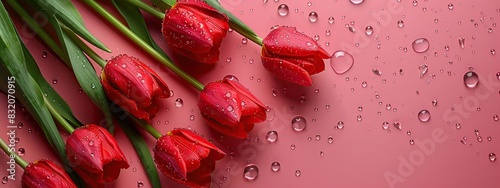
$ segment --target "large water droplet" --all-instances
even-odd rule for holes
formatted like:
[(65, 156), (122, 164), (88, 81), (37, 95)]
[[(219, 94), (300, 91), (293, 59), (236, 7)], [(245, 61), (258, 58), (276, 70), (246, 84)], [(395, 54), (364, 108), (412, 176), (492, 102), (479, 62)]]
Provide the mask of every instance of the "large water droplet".
[(271, 143), (273, 143), (277, 141), (278, 137), (278, 133), (275, 131), (271, 131), (273, 130), (269, 131), (268, 131), (266, 135), (266, 140)]
[(474, 71), (468, 71), (465, 75), (464, 73), (463, 81), (464, 79), (464, 84), (469, 88), (474, 88), (478, 85), (479, 81), (479, 77), (478, 76)]
[(313, 11), (309, 13), (309, 21), (314, 23), (315, 22), (318, 20), (318, 14), (315, 12)]
[(300, 132), (304, 130), (306, 128), (307, 124), (306, 119), (304, 117), (300, 116), (297, 116), (293, 118), (291, 123), (292, 127), (295, 131)]
[(250, 181), (254, 180), (258, 177), (259, 171), (258, 167), (256, 165), (250, 164), (251, 165), (247, 165), (244, 169), (244, 173), (243, 171), (244, 177), (245, 179)]
[(371, 26), (367, 26), (365, 29), (366, 36), (367, 35), (369, 36), (373, 34), (373, 27)]
[(496, 154), (494, 153), (490, 153), (489, 156), (489, 160), (492, 162), (496, 161)]
[(429, 48), (429, 41), (425, 38), (418, 38), (420, 39), (416, 39), (412, 44), (413, 50), (418, 53), (422, 53), (427, 51)]
[(289, 11), (289, 7), (285, 4), (282, 4), (278, 6), (278, 14), (281, 16), (285, 16), (287, 15)]
[(330, 61), (330, 64), (333, 70), (338, 74), (342, 74), (346, 72), (352, 67), (354, 63), (354, 59), (352, 55), (347, 52), (340, 50), (335, 52), (334, 52)]
[(178, 107), (182, 107), (183, 105), (183, 100), (181, 98), (177, 98), (175, 101), (175, 106)]
[(278, 162), (273, 162), (271, 165), (271, 170), (274, 172), (276, 172), (280, 170), (280, 163)]
[(340, 121), (338, 122), (336, 127), (338, 128), (336, 129), (343, 129), (344, 127), (344, 122), (342, 121)]
[(421, 110), (418, 114), (418, 119), (422, 122), (428, 122), (430, 120), (431, 116), (429, 111), (427, 110)]
[(364, 0), (350, 0), (350, 2), (357, 5), (358, 4), (360, 4), (364, 2)]

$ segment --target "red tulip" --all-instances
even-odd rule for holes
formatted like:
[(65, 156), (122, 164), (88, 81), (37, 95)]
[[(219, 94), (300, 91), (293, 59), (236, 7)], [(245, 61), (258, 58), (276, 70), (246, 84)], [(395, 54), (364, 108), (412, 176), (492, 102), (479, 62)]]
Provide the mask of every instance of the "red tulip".
[(263, 41), (263, 46), (261, 55), (263, 64), (266, 70), (270, 71), (274, 76), (294, 83), (306, 86), (311, 86), (312, 84), (311, 75), (319, 73), (325, 69), (325, 65), (322, 59), (327, 59), (331, 56), (311, 38), (301, 32), (297, 31), (295, 27), (290, 27), (282, 26), (271, 31)]
[(169, 47), (176, 52), (187, 57), (202, 63), (211, 64), (216, 63), (219, 58), (219, 47), (229, 28), (228, 21), (228, 17), (214, 9), (202, 1), (200, 0), (178, 2), (170, 9), (166, 11), (166, 14), (162, 24), (162, 33)]
[(225, 153), (212, 144), (193, 132), (187, 129), (175, 129), (159, 138), (153, 150), (154, 154), (154, 159), (158, 167), (164, 175), (178, 182), (191, 187), (209, 187), (211, 182), (211, 175), (215, 169), (215, 161), (222, 159), (225, 155)]
[(72, 181), (70, 177), (66, 173), (63, 168), (58, 165), (50, 160), (42, 159), (31, 163), (26, 167), (22, 177), (21, 184), (23, 188), (45, 188), (49, 187), (66, 188), (78, 188)]
[(108, 97), (115, 103), (133, 115), (140, 119), (148, 120), (154, 117), (159, 110), (154, 101), (159, 98), (168, 98), (170, 95), (170, 91), (166, 83), (160, 78), (158, 74), (136, 58), (123, 54), (114, 58), (107, 63), (102, 72), (101, 82)]
[(89, 186), (96, 187), (102, 187), (104, 182), (111, 182), (117, 179), (122, 168), (128, 168), (129, 165), (123, 153), (110, 133), (105, 129), (96, 125), (90, 124), (76, 129), (68, 138), (66, 142), (66, 154), (72, 167), (82, 178)]
[(212, 128), (226, 135), (238, 138), (247, 138), (247, 132), (252, 130), (255, 123), (263, 122), (266, 118), (266, 107), (240, 83), (236, 81), (228, 79), (207, 84), (201, 93), (198, 100), (198, 107), (208, 123)]

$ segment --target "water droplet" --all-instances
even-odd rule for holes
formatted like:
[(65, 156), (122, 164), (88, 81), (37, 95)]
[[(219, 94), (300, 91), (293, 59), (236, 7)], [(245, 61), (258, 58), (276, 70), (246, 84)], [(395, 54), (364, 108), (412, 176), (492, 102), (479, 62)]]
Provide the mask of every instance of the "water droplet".
[(474, 71), (468, 71), (465, 75), (464, 73), (463, 81), (464, 79), (464, 84), (469, 88), (474, 88), (478, 85), (479, 81), (479, 77), (478, 76)]
[(178, 107), (182, 107), (183, 105), (183, 100), (181, 98), (177, 98), (175, 101), (175, 106)]
[(358, 4), (360, 4), (364, 2), (364, 0), (350, 0), (350, 2), (357, 5)]
[(387, 110), (391, 110), (392, 109), (392, 105), (390, 104), (386, 104), (386, 108)]
[(362, 87), (365, 88), (367, 87), (367, 82), (365, 81), (362, 82)]
[(422, 53), (427, 51), (429, 48), (429, 41), (425, 38), (418, 38), (420, 39), (416, 39), (412, 44), (413, 50), (418, 53)]
[(324, 155), (324, 151), (322, 149), (320, 152), (320, 156), (323, 157)]
[(291, 144), (290, 148), (291, 150), (295, 150), (296, 146), (293, 144)]
[(412, 139), (409, 140), (410, 145), (414, 145), (415, 141)]
[(137, 170), (136, 166), (135, 168), (134, 166), (132, 169), (133, 172), (136, 172)]
[(278, 162), (273, 162), (271, 165), (271, 170), (274, 172), (276, 172), (280, 170), (280, 163)]
[(461, 124), (460, 123), (456, 123), (455, 126), (457, 130), (461, 129)]
[(382, 128), (385, 130), (389, 129), (389, 124), (390, 126), (389, 122), (383, 122), (382, 124)]
[(433, 106), (437, 106), (438, 102), (438, 101), (439, 100), (436, 99), (432, 100), (432, 104)]
[(318, 141), (321, 139), (321, 135), (317, 134), (316, 133), (315, 140)]
[(48, 52), (44, 51), (42, 53), (42, 58), (46, 58), (47, 57), (47, 53)]
[(379, 69), (375, 68), (373, 68), (372, 71), (373, 73), (379, 76), (383, 75), (382, 74), (382, 73)]
[(295, 173), (296, 178), (297, 177), (301, 176), (301, 171), (300, 170), (296, 170)]
[(352, 67), (354, 63), (354, 59), (352, 55), (347, 52), (340, 50), (335, 52), (334, 52), (330, 61), (330, 64), (333, 70), (338, 74), (342, 74), (346, 72)]
[(8, 181), (8, 177), (6, 176), (5, 175), (2, 179), (2, 184), (6, 184)]
[(399, 20), (397, 23), (398, 27), (400, 28), (404, 27), (404, 21), (403, 20)]
[(401, 123), (399, 122), (394, 122), (393, 125), (395, 128), (401, 131), (402, 129)]
[(367, 26), (365, 29), (366, 36), (367, 35), (369, 36), (373, 34), (373, 27), (371, 26)]
[(300, 116), (297, 116), (293, 118), (291, 123), (292, 125), (292, 127), (295, 131), (299, 132), (303, 131), (306, 127), (307, 126), (306, 119), (304, 117)]
[(418, 5), (418, 1), (417, 0), (413, 0), (412, 4), (413, 2), (413, 6), (417, 6)]
[(491, 135), (490, 137), (489, 135), (487, 138), (488, 141), (491, 141), (492, 139)]
[(329, 24), (333, 24), (335, 21), (334, 17), (332, 16), (331, 15), (328, 19), (328, 22)]
[(266, 140), (271, 143), (273, 143), (277, 141), (278, 137), (278, 133), (275, 131), (271, 131), (273, 130), (269, 131), (268, 131), (266, 135)]
[(494, 153), (490, 153), (489, 156), (489, 160), (492, 162), (496, 161), (496, 154)]
[(482, 136), (478, 136), (477, 139), (478, 142), (482, 142), (483, 140)]
[(343, 121), (339, 121), (336, 126), (337, 129), (343, 129), (344, 127), (344, 122)]
[(25, 149), (23, 148), (19, 148), (17, 152), (17, 153), (19, 156), (23, 156), (25, 153)]
[(52, 81), (53, 84), (57, 84), (58, 83), (58, 79), (56, 78), (55, 77)]
[(418, 119), (422, 122), (428, 122), (430, 120), (431, 116), (429, 111), (427, 110), (421, 110), (418, 115)]
[(496, 50), (495, 49), (491, 49), (490, 52), (493, 56), (494, 55), (496, 54)]
[(449, 5), (448, 3), (448, 8), (449, 10), (453, 10), (454, 8), (454, 6), (451, 2)]
[(425, 64), (423, 64), (418, 67), (418, 68), (420, 71), (420, 78), (422, 79), (425, 74), (426, 74), (428, 70), (428, 66)]
[(94, 140), (90, 140), (88, 144), (90, 146), (94, 146)]
[(278, 6), (278, 14), (281, 16), (285, 16), (287, 15), (289, 11), (289, 7), (285, 4), (282, 4)]
[(225, 79), (237, 82), (239, 82), (238, 78), (236, 76), (232, 75), (227, 75), (223, 78)]
[[(189, 117), (190, 120), (193, 121), (195, 120), (195, 115), (192, 115), (192, 113)], [(228, 106), (228, 110), (229, 112), (229, 108)]]
[(315, 22), (318, 20), (318, 14), (315, 12), (313, 11), (309, 13), (309, 21), (314, 23)]
[(465, 38), (459, 37), (458, 40), (459, 44), (462, 49), (465, 48)]
[(333, 142), (333, 137), (331, 136), (329, 136), (328, 139), (327, 139), (329, 144), (332, 144)]
[(493, 118), (494, 121), (499, 121), (499, 116), (498, 115), (494, 115)]
[(242, 44), (247, 44), (248, 43), (248, 39), (246, 38), (242, 38)]
[(357, 116), (357, 121), (362, 121), (362, 116), (360, 115)]
[(19, 122), (17, 126), (18, 130), (19, 129), (23, 128), (23, 123), (21, 122)]
[(257, 166), (252, 164), (248, 165), (244, 168), (243, 174), (244, 172), (244, 178), (247, 180), (251, 181), (256, 179), (259, 173), (259, 170)]
[(143, 187), (144, 185), (145, 184), (141, 181), (137, 181), (137, 187)]

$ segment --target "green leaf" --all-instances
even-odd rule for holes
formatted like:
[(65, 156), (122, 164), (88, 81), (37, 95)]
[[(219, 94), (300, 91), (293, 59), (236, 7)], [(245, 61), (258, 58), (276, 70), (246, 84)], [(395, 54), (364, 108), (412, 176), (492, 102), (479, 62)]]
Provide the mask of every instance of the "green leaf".
[(55, 29), (64, 51), (66, 52), (72, 68), (78, 82), (80, 86), (93, 102), (103, 113), (106, 119), (106, 127), (111, 133), (113, 128), (112, 117), (111, 111), (109, 107), (109, 102), (105, 94), (99, 78), (97, 75), (95, 70), (90, 62), (82, 51), (68, 35), (68, 34), (63, 31), (60, 24), (62, 23), (54, 16), (49, 18), (49, 21)]
[(66, 120), (75, 128), (81, 126), (82, 124), (74, 115), (71, 109), (66, 102), (54, 89), (46, 80), (41, 73), (33, 57), (25, 46), (22, 44), (24, 55), (26, 60), (26, 64), (27, 70), (31, 76), (39, 86), (45, 97), (49, 99), (55, 105), (52, 105), (58, 114), (62, 116)]
[[(3, 78), (15, 78), (15, 96), (27, 109), (40, 126), (44, 134), (50, 145), (60, 158), (65, 165), (65, 169), (76, 184), (82, 186), (80, 178), (76, 175), (74, 170), (70, 169), (68, 163), (65, 152), (65, 144), (53, 119), (46, 105), (41, 91), (33, 78), (29, 75), (25, 62), (26, 58), (17, 32), (5, 8), (1, 2), (0, 5), (0, 29), (0, 55), (0, 64), (1, 68), (0, 75)], [(5, 86), (1, 88), (5, 91), (6, 87)]]
[(73, 4), (72, 4), (70, 0), (30, 0), (28, 3), (35, 6), (38, 11), (42, 11), (46, 13), (48, 17), (54, 16), (61, 22), (87, 41), (97, 47), (107, 52), (111, 52), (107, 47), (88, 31), (84, 24), (83, 20), (80, 14)]
[(161, 185), (157, 169), (151, 154), (150, 150), (145, 141), (138, 131), (134, 126), (127, 118), (123, 120), (119, 121), (119, 124), (124, 133), (125, 133), (134, 147), (147, 174), (151, 184), (153, 188), (161, 188)]
[(205, 2), (217, 10), (221, 12), (229, 17), (229, 24), (231, 28), (245, 37), (251, 40), (257, 44), (261, 46), (262, 46), (262, 39), (248, 26), (242, 21), (230, 12), (225, 9), (225, 8), (221, 6), (217, 0), (205, 0)]
[(117, 3), (117, 1), (116, 0), (112, 0), (113, 3), (120, 13), (125, 19), (131, 31), (133, 32), (140, 38), (151, 46), (162, 55), (166, 57), (168, 57), (168, 56), (159, 46), (152, 38), (147, 27), (147, 25), (139, 9), (129, 4), (125, 3)]
[(156, 6), (157, 7), (162, 11), (164, 12), (168, 9), (169, 9), (174, 5), (176, 4), (176, 0), (152, 0), (152, 1)]

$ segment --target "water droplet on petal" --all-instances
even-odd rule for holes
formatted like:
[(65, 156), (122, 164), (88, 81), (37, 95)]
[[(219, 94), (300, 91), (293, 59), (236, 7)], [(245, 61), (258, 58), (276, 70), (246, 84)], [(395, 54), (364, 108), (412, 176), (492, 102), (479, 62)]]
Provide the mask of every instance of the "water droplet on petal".
[(25, 153), (25, 149), (23, 148), (19, 148), (17, 152), (17, 153), (19, 156), (23, 156)]
[(271, 131), (273, 130), (269, 131), (268, 131), (266, 135), (266, 140), (271, 143), (273, 143), (277, 141), (278, 137), (278, 133), (275, 131)]
[(296, 132), (300, 132), (303, 131), (306, 127), (307, 126), (306, 119), (304, 117), (300, 116), (297, 116), (293, 118), (291, 123), (293, 130), (298, 131)]
[(144, 185), (145, 184), (141, 181), (137, 181), (137, 187), (143, 187)]

